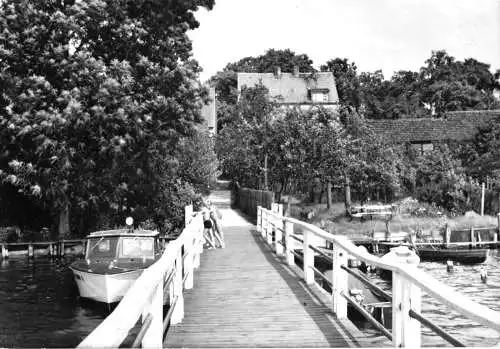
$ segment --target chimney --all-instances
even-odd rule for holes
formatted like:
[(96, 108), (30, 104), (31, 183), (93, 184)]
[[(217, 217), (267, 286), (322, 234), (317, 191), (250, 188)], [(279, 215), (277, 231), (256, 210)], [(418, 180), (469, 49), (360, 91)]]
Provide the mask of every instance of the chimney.
[(299, 67), (298, 65), (294, 65), (293, 68), (293, 76), (298, 77), (300, 72)]
[(275, 77), (278, 79), (282, 78), (281, 77), (281, 67), (277, 66), (275, 68)]

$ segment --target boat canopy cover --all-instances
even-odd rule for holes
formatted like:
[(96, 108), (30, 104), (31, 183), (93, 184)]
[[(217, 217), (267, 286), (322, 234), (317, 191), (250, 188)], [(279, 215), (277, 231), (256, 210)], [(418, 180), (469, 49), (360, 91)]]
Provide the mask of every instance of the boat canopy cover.
[(159, 233), (158, 231), (157, 231), (137, 229), (132, 230), (126, 229), (115, 229), (113, 230), (99, 231), (90, 233), (87, 237), (88, 238), (94, 237), (111, 236), (131, 236), (150, 237), (154, 237), (160, 234)]

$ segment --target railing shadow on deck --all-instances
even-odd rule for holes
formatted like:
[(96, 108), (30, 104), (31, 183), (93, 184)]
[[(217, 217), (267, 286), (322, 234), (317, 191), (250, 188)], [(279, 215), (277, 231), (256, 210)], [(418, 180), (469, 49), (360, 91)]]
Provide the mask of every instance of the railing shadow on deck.
[[(332, 330), (331, 324), (336, 326), (338, 331), (343, 337), (345, 343), (344, 347), (358, 346), (362, 345), (354, 335), (352, 329), (348, 329), (341, 320), (336, 322), (335, 315), (331, 310), (331, 305), (325, 304), (324, 300), (317, 296), (316, 292), (309, 287), (304, 281), (298, 266), (288, 266), (284, 258), (275, 254), (271, 246), (265, 241), (257, 230), (251, 230), (252, 236), (256, 244), (262, 252), (269, 264), (277, 271), (280, 276), (286, 283), (295, 296), (300, 300), (306, 300), (303, 307), (310, 317), (316, 324), (332, 347), (339, 345), (339, 340), (333, 340), (331, 336)], [(322, 315), (325, 321), (320, 321), (317, 311), (308, 307), (309, 303), (315, 303), (325, 307)], [(297, 285), (301, 286), (298, 289)]]

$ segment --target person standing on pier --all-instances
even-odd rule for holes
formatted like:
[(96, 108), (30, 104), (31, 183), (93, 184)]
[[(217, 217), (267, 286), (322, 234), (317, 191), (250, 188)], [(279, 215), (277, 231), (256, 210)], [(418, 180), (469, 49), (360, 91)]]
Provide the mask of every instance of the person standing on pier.
[(214, 235), (213, 232), (213, 223), (211, 217), (210, 211), (206, 203), (203, 203), (203, 207), (202, 207), (201, 211), (203, 218), (204, 229), (203, 234), (205, 241), (209, 246), (210, 249), (216, 248)]
[(219, 241), (219, 244), (221, 248), (225, 248), (225, 241), (223, 232), (218, 220), (222, 219), (222, 215), (218, 209), (212, 204), (210, 200), (207, 200), (207, 206), (209, 210), (210, 214), (210, 217), (213, 223), (213, 227), (215, 235)]

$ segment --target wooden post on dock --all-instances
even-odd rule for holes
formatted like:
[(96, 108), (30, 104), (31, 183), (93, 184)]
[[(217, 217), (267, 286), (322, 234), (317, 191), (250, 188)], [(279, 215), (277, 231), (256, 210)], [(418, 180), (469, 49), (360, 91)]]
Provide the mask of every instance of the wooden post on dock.
[(266, 239), (267, 231), (267, 226), (268, 214), (267, 209), (262, 209), (261, 212), (261, 220), (261, 236), (265, 239)]
[[(175, 264), (175, 274), (172, 282), (173, 288), (171, 292), (177, 299), (171, 318), (171, 324), (173, 325), (177, 324), (181, 322), (184, 316), (184, 301), (183, 292), (182, 257), (183, 259), (182, 253), (180, 248)], [(173, 300), (171, 297), (171, 303)]]
[(262, 231), (262, 208), (259, 204), (259, 206), (257, 206), (257, 223), (256, 228), (259, 233)]
[(475, 242), (476, 242), (475, 235), (474, 227), (471, 227), (470, 232), (470, 241), (474, 247), (476, 245)]
[(186, 206), (185, 207), (185, 226), (184, 224), (185, 228), (191, 221), (193, 216), (193, 205), (191, 204)]
[(409, 311), (412, 310), (419, 313), (421, 309), (421, 289), (414, 284), (397, 273), (393, 272), (392, 303), (392, 325), (393, 347), (414, 347), (419, 348), (421, 345), (421, 327), (420, 322), (410, 316)]
[(65, 245), (64, 240), (61, 240), (60, 245), (60, 256), (61, 258), (64, 257), (65, 253)]
[(485, 195), (485, 184), (483, 181), (481, 188), (482, 188), (481, 197), (481, 216), (484, 216), (484, 211)]
[(313, 233), (309, 231), (305, 230), (303, 233), (303, 265), (304, 279), (307, 284), (314, 284), (314, 270), (310, 267), (314, 267), (314, 251), (309, 247), (312, 242), (313, 238)]
[(32, 244), (29, 244), (28, 247), (28, 256), (29, 258), (33, 258), (34, 256), (34, 249)]
[(343, 296), (343, 294), (348, 295), (348, 275), (346, 271), (342, 269), (342, 266), (347, 266), (348, 258), (346, 251), (340, 248), (340, 246), (334, 243), (333, 245), (332, 266), (332, 303), (333, 311), (336, 315), (338, 319), (347, 319), (347, 300)]
[(273, 232), (273, 227), (275, 219), (274, 215), (272, 215), (272, 212), (267, 212), (266, 227), (266, 239), (268, 244), (270, 245), (272, 244)]
[(500, 213), (497, 213), (497, 233), (500, 233)]
[(48, 255), (51, 257), (55, 256), (54, 255), (54, 250), (52, 242), (49, 243), (48, 251)]
[(283, 214), (282, 205), (280, 205), (281, 209), (278, 211), (279, 215), (278, 219), (276, 220), (275, 229), (275, 242), (274, 240), (276, 254), (279, 256), (283, 255), (283, 230), (284, 226), (283, 221)]
[(9, 255), (8, 248), (5, 244), (2, 244), (1, 249), (2, 258), (5, 259), (7, 259)]
[(294, 265), (294, 256), (292, 252), (293, 252), (293, 238), (290, 236), (292, 235), (294, 230), (293, 223), (289, 222), (290, 221), (285, 221), (284, 223), (285, 239), (285, 255), (287, 263), (289, 266)]
[(186, 256), (183, 260), (184, 265), (183, 266), (184, 273), (186, 278), (184, 284), (184, 289), (192, 289), (194, 282), (194, 268), (193, 266), (196, 253), (195, 248), (196, 239), (191, 239), (190, 243), (184, 245)]
[(450, 230), (449, 226), (447, 222), (445, 225), (445, 230), (444, 235), (445, 245), (448, 247), (450, 243), (451, 233), (451, 228)]

